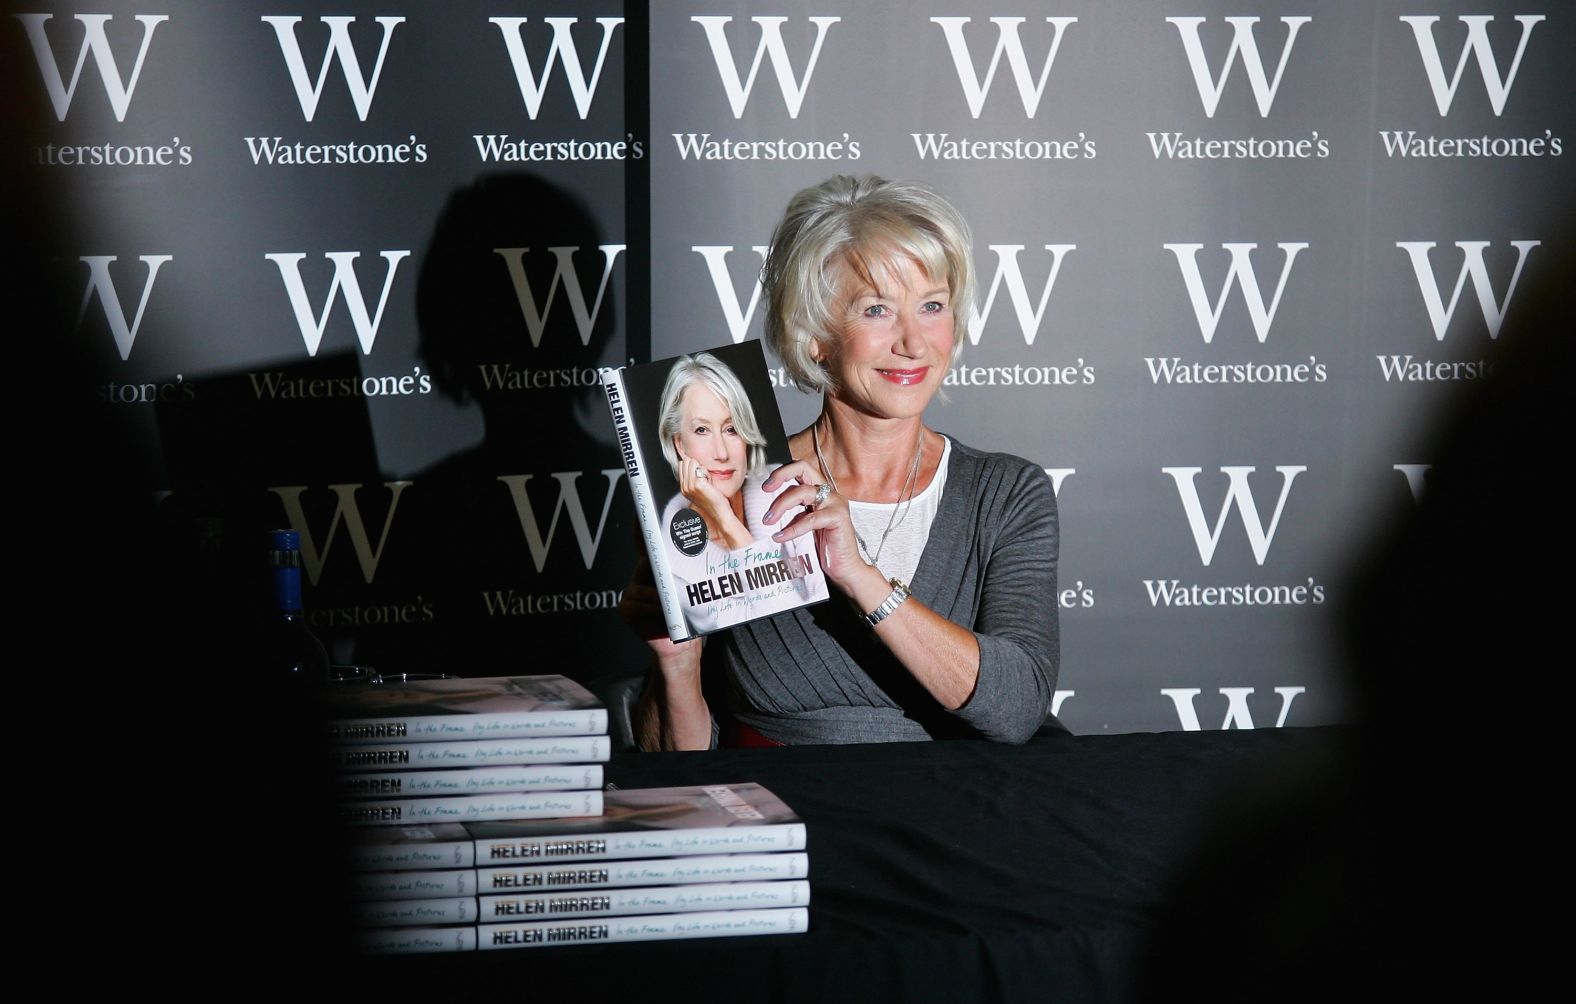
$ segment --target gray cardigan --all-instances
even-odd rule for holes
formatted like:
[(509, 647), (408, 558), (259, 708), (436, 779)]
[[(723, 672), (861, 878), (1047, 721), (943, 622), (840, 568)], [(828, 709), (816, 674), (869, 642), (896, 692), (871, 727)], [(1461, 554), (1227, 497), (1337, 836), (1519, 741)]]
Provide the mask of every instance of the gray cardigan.
[(1022, 743), (1046, 721), (1058, 676), (1059, 642), (1057, 591), (1058, 518), (1053, 487), (1043, 469), (1012, 455), (978, 452), (954, 440), (942, 499), (911, 586), (915, 600), (974, 633), (980, 649), (980, 673), (974, 694), (955, 713), (943, 709), (885, 648), (846, 601), (834, 593), (831, 601), (742, 625), (720, 635), (729, 684), (728, 701), (738, 719), (772, 739), (787, 743), (845, 743), (975, 737)]

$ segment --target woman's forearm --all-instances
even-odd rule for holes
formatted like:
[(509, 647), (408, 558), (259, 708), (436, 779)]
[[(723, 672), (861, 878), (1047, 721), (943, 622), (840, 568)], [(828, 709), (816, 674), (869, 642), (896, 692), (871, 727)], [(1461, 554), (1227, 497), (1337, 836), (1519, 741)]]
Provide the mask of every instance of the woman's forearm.
[(979, 647), (973, 633), (940, 616), (911, 597), (875, 627), (876, 634), (920, 684), (947, 710), (956, 711), (966, 704), (975, 691), (980, 673)]
[(708, 749), (711, 743), (712, 729), (710, 711), (701, 689), (700, 656), (701, 642), (695, 641), (681, 646), (673, 658), (659, 661), (651, 676), (635, 710), (633, 725), (637, 745), (645, 751)]
[[(966, 703), (977, 685), (980, 665), (978, 645), (972, 633), (925, 607), (915, 598), (909, 597), (873, 628), (876, 634), (898, 660), (945, 709), (955, 711)], [(849, 599), (862, 615), (872, 612), (891, 594), (892, 586), (874, 567), (868, 565), (843, 586)]]

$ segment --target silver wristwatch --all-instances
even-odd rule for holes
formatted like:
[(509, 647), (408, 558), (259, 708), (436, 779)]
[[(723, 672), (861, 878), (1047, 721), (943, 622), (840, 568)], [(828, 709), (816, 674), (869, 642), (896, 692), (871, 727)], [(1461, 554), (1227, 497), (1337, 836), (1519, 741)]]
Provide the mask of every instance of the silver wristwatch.
[(888, 580), (893, 590), (884, 601), (872, 612), (865, 615), (865, 619), (868, 626), (873, 627), (892, 613), (911, 593), (906, 584), (894, 577)]

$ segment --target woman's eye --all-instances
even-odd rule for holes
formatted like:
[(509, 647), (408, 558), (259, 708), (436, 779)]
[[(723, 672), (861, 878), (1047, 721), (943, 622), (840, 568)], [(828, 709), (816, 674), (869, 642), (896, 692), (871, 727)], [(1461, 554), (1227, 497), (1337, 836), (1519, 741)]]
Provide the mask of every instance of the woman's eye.
[(698, 427), (693, 430), (695, 435), (704, 435), (709, 431), (704, 427)]
[(927, 313), (939, 313), (945, 310), (945, 305), (937, 301), (928, 301), (923, 305), (922, 310)]
[(867, 307), (863, 312), (864, 316), (875, 318), (884, 316), (886, 309), (885, 305), (881, 304), (877, 304)]

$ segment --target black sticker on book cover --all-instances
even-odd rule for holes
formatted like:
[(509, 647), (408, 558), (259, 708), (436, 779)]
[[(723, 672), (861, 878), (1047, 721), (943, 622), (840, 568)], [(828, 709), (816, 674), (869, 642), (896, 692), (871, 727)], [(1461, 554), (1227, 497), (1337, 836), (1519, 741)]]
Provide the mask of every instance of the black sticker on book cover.
[(708, 532), (703, 518), (693, 509), (683, 508), (675, 513), (669, 525), (670, 536), (675, 547), (684, 555), (692, 557), (698, 555), (705, 547), (708, 540)]

